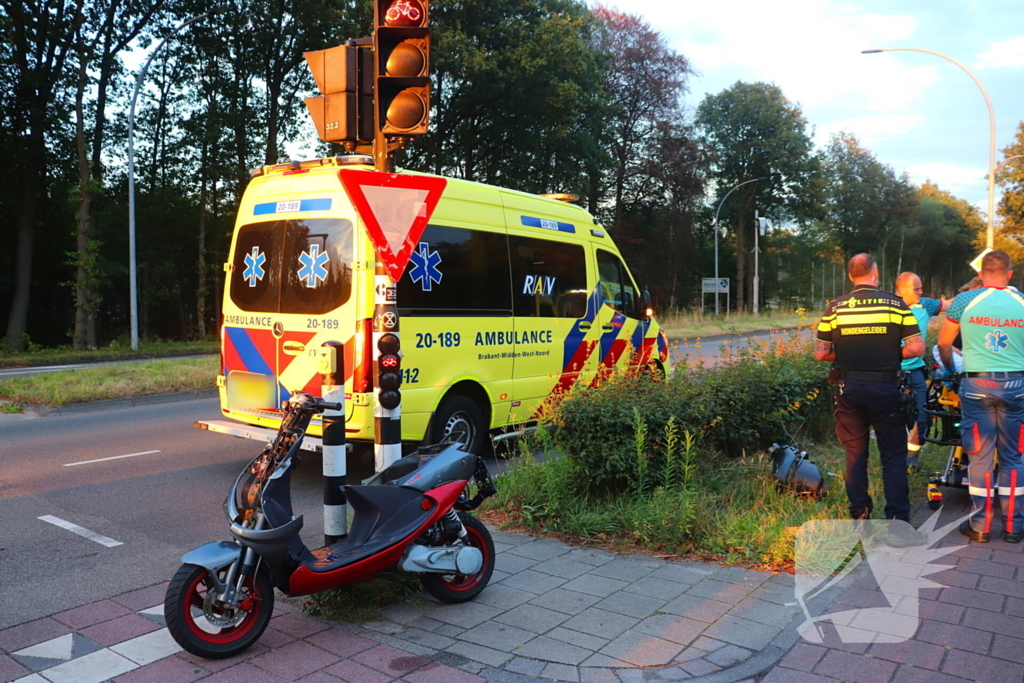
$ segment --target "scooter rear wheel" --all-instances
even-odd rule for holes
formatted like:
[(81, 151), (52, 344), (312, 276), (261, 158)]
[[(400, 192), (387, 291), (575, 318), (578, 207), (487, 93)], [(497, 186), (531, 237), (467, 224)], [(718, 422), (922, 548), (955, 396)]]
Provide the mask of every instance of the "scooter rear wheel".
[[(233, 609), (216, 600), (214, 584), (207, 568), (191, 565), (182, 565), (169, 584), (164, 605), (165, 617), (170, 634), (183, 649), (195, 655), (209, 659), (226, 658), (242, 652), (256, 642), (266, 628), (273, 613), (274, 593), (270, 578), (264, 570), (244, 580), (239, 608)], [(227, 573), (225, 568), (219, 577), (222, 581)]]
[(494, 570), (495, 560), (494, 544), (489, 531), (483, 523), (465, 512), (457, 513), (467, 532), (466, 543), (480, 550), (483, 555), (483, 564), (481, 570), (472, 576), (458, 575), (425, 574), (421, 576), (421, 582), (425, 590), (440, 601), (447, 603), (461, 603), (473, 599), (482, 591), (489, 581)]

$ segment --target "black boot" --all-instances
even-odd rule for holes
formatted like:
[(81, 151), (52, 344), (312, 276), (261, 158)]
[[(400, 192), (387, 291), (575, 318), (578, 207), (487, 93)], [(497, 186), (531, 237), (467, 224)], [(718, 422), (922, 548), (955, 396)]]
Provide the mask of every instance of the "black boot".
[(961, 523), (959, 528), (960, 533), (968, 537), (975, 542), (984, 543), (989, 542), (989, 533), (974, 531), (969, 520), (968, 520)]

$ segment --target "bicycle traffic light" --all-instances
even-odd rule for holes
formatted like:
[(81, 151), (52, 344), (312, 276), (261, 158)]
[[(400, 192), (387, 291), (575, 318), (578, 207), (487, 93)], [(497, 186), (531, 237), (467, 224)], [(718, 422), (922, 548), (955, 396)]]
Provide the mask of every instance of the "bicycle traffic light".
[(372, 56), (368, 50), (363, 50), (351, 43), (323, 50), (303, 53), (322, 96), (305, 98), (305, 103), (312, 118), (320, 139), (327, 142), (371, 142), (373, 137), (372, 80)]
[(429, 55), (430, 51), (429, 0), (374, 0), (374, 25), (375, 85), (374, 89), (377, 129), (386, 136), (416, 136), (428, 132), (430, 100)]
[(385, 333), (378, 339), (377, 386), (379, 390), (379, 402), (382, 407), (390, 410), (398, 407), (401, 400), (399, 389), (401, 382), (401, 371), (400, 342), (398, 336), (392, 333)]

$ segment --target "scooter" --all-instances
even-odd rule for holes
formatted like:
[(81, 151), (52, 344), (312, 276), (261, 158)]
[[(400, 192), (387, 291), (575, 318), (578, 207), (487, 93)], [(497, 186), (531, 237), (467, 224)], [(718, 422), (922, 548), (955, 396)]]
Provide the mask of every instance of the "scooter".
[[(445, 603), (461, 603), (476, 597), (489, 582), (495, 565), (495, 550), (489, 530), (468, 513), (496, 491), (482, 459), (453, 442), (424, 447), (392, 464), (362, 485), (342, 487), (354, 517), (348, 534), (332, 544), (309, 551), (299, 536), (304, 517), (293, 517), (290, 494), (290, 474), (299, 461), (298, 452), (313, 414), (342, 409), (340, 405), (297, 391), (286, 404), (281, 425), (273, 443), (247, 465), (231, 488), (224, 505), (234, 540), (208, 543), (186, 554), (167, 589), (164, 612), (170, 634), (185, 651), (215, 660), (240, 653), (257, 641), (271, 620), (275, 587), (290, 596), (306, 595), (365, 580), (389, 568), (420, 574), (424, 590)], [(470, 499), (469, 482), (475, 480), (476, 494)]]

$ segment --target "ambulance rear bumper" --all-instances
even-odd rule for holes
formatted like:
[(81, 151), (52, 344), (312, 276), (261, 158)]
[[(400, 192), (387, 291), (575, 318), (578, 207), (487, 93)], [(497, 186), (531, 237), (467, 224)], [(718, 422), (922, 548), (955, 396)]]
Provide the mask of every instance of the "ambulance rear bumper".
[[(265, 442), (272, 442), (277, 434), (277, 430), (222, 420), (195, 421), (192, 426), (195, 428), (242, 438)], [(322, 454), (322, 438), (310, 435), (305, 435), (301, 449), (309, 452)], [(346, 449), (351, 450), (352, 444), (346, 444)]]

